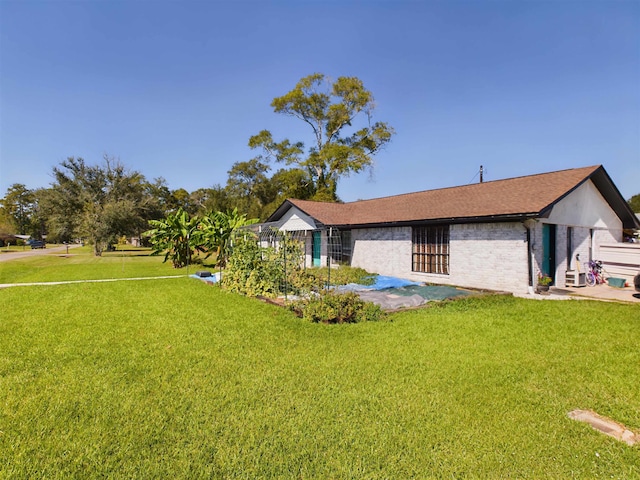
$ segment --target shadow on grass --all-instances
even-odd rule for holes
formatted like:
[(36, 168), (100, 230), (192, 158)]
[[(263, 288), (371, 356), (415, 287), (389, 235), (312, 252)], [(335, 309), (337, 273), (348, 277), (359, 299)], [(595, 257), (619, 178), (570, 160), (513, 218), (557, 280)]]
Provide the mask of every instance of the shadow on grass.
[(118, 251), (114, 252), (103, 252), (102, 255), (104, 257), (123, 257), (121, 256), (130, 257), (149, 257), (153, 256), (149, 253), (144, 252), (124, 251)]

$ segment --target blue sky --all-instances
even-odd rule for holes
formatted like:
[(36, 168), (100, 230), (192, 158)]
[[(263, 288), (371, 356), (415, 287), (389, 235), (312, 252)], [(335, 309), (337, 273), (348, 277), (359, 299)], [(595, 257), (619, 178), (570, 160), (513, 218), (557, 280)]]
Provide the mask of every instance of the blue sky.
[(150, 179), (164, 176), (170, 187), (191, 190), (225, 183), (232, 164), (257, 155), (246, 146), (250, 136), (268, 128), (276, 139), (311, 141), (310, 131), (298, 120), (273, 113), (270, 100), (289, 91), (300, 78), (318, 71), (332, 77), (357, 75), (376, 98), (375, 119), (388, 122), (397, 132), (392, 142), (376, 157), (373, 175), (361, 174), (340, 182), (337, 194), (346, 201), (466, 184), (476, 180), (480, 164), (484, 166), (486, 181), (602, 163), (626, 199), (640, 192), (640, 2), (636, 1), (243, 1), (64, 1), (0, 0), (0, 197), (12, 183), (22, 183), (33, 189), (50, 185), (52, 167), (71, 155), (97, 164), (106, 153)]

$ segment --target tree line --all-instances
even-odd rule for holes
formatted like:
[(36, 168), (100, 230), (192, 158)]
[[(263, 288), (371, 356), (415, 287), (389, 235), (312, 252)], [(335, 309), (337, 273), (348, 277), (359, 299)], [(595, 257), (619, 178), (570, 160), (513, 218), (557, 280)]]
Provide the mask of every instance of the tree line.
[[(97, 256), (122, 236), (138, 236), (149, 228), (149, 222), (165, 219), (179, 211), (191, 216), (205, 216), (215, 212), (230, 212), (235, 209), (247, 218), (264, 220), (287, 198), (305, 199), (338, 202), (337, 187), (340, 179), (372, 169), (374, 155), (390, 142), (395, 130), (386, 123), (372, 120), (375, 107), (373, 96), (357, 77), (340, 77), (334, 81), (317, 72), (301, 79), (292, 90), (270, 102), (274, 112), (300, 120), (309, 127), (311, 141), (307, 143), (286, 139), (276, 140), (270, 130), (264, 130), (249, 138), (248, 146), (258, 154), (250, 160), (236, 162), (231, 166), (225, 186), (218, 184), (190, 192), (182, 188), (171, 190), (163, 177), (148, 181), (142, 173), (129, 169), (117, 159), (105, 155), (100, 164), (90, 165), (81, 157), (69, 157), (53, 168), (53, 182), (49, 188), (30, 189), (24, 184), (12, 184), (0, 202), (0, 238), (12, 234), (28, 235), (38, 239), (46, 235), (48, 241), (59, 242), (83, 239), (93, 244)], [(640, 212), (640, 193), (628, 200), (633, 212)]]
[(137, 235), (148, 229), (149, 222), (165, 219), (179, 211), (191, 216), (236, 210), (249, 218), (265, 219), (287, 198), (308, 199), (338, 202), (337, 187), (340, 179), (372, 168), (374, 155), (390, 141), (395, 131), (386, 123), (373, 121), (374, 97), (357, 77), (340, 77), (334, 81), (322, 74), (316, 73), (303, 78), (284, 96), (274, 98), (271, 104), (274, 112), (301, 120), (309, 127), (311, 140), (307, 146), (303, 141), (275, 140), (270, 130), (264, 130), (250, 138), (248, 144), (257, 154), (253, 159), (234, 163), (229, 171), (225, 186), (219, 184), (189, 192), (182, 188), (171, 190), (163, 177), (148, 181), (142, 173), (129, 169), (117, 159), (105, 155), (100, 164), (90, 165), (82, 157), (69, 157), (53, 168), (53, 182), (49, 188), (30, 189), (24, 184), (13, 184), (0, 201), (0, 234), (19, 234), (61, 242), (82, 238), (93, 244), (97, 255), (114, 243), (119, 237)]

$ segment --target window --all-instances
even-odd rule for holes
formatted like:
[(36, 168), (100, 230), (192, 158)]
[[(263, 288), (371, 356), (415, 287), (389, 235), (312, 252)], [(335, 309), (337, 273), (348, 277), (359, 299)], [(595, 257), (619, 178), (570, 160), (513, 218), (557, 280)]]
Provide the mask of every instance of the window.
[(449, 225), (443, 226), (414, 227), (412, 243), (413, 247), (412, 256), (412, 271), (418, 272), (442, 274), (449, 274)]
[(566, 245), (567, 247), (566, 251), (567, 263), (567, 269), (568, 271), (572, 270), (573, 248), (573, 227), (568, 226), (566, 231), (567, 241)]
[(329, 228), (328, 245), (328, 253), (331, 259), (332, 264), (350, 265), (352, 252), (351, 239), (351, 230), (347, 230), (341, 231), (335, 228)]
[(341, 232), (341, 240), (342, 254), (341, 263), (345, 265), (350, 265), (351, 261), (352, 250), (351, 239), (351, 230), (346, 230)]

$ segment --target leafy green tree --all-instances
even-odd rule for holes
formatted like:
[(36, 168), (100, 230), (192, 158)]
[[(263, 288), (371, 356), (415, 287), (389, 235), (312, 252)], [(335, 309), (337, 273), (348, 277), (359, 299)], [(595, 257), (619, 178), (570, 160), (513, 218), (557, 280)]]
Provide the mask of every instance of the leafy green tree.
[(35, 215), (37, 207), (34, 192), (26, 187), (25, 185), (16, 183), (12, 185), (8, 188), (4, 198), (0, 201), (0, 205), (6, 218), (11, 222), (13, 229), (12, 233), (24, 235), (32, 235), (37, 226), (35, 219)]
[(231, 208), (231, 201), (226, 189), (219, 185), (214, 185), (213, 187), (207, 188), (200, 188), (190, 193), (190, 203), (195, 207), (197, 214), (202, 215), (207, 212), (216, 211), (225, 211)]
[(187, 212), (191, 215), (195, 215), (197, 208), (191, 203), (191, 195), (185, 188), (180, 188), (172, 191), (169, 204), (170, 208), (169, 211), (177, 211), (179, 208)]
[(636, 194), (629, 199), (628, 202), (633, 212), (638, 213), (640, 213), (640, 194)]
[(395, 130), (385, 122), (372, 122), (375, 106), (373, 96), (364, 86), (361, 80), (355, 77), (340, 77), (333, 82), (328, 81), (323, 74), (316, 73), (302, 78), (292, 90), (283, 96), (275, 98), (271, 104), (275, 112), (301, 119), (310, 127), (313, 133), (313, 142), (306, 152), (304, 142), (292, 142), (287, 139), (276, 143), (270, 131), (264, 130), (249, 139), (250, 148), (261, 148), (264, 154), (257, 158), (263, 161), (274, 159), (299, 168), (307, 172), (314, 185), (314, 199), (337, 201), (337, 187), (339, 179), (369, 169), (373, 166), (373, 156), (391, 140)]
[(280, 169), (270, 178), (271, 188), (274, 195), (269, 204), (263, 208), (261, 218), (265, 219), (274, 212), (281, 203), (288, 198), (301, 199), (309, 199), (313, 197), (315, 191), (312, 179), (305, 171), (299, 168), (291, 168), (289, 169)]
[(170, 213), (164, 220), (150, 220), (148, 224), (154, 228), (144, 233), (143, 235), (150, 237), (150, 241), (155, 254), (165, 253), (164, 262), (170, 259), (174, 268), (182, 268), (192, 263), (193, 255), (201, 242), (201, 235), (199, 232), (199, 220), (196, 216), (192, 217), (180, 207), (175, 213)]
[(67, 240), (76, 237), (88, 239), (93, 246), (95, 255), (100, 256), (103, 250), (115, 242), (118, 237), (133, 235), (141, 231), (146, 221), (144, 212), (146, 204), (144, 192), (146, 180), (139, 172), (129, 171), (120, 162), (105, 155), (103, 165), (87, 165), (83, 158), (70, 157), (53, 169), (54, 181), (51, 190), (43, 197), (47, 203), (48, 221), (49, 227), (57, 237)]
[(235, 207), (253, 217), (260, 217), (265, 206), (272, 201), (275, 195), (269, 178), (267, 174), (270, 169), (269, 165), (256, 158), (245, 162), (236, 162), (228, 172), (228, 179), (226, 189), (228, 195)]
[(150, 182), (145, 182), (143, 185), (143, 195), (145, 200), (144, 211), (144, 216), (146, 220), (158, 220), (166, 217), (173, 207), (173, 200), (170, 189), (168, 187), (166, 181), (163, 177), (159, 177)]
[(9, 239), (13, 240), (14, 236), (14, 231), (13, 221), (9, 215), (5, 211), (3, 207), (0, 207), (0, 246), (5, 246), (5, 239)]

